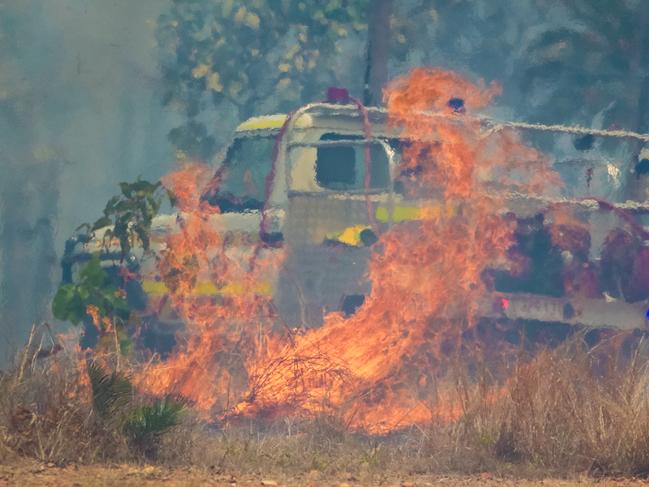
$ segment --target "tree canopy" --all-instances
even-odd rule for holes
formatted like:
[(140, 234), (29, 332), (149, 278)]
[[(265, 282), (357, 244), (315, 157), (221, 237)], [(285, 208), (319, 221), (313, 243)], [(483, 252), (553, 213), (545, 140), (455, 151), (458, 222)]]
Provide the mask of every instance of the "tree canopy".
[(530, 31), (515, 65), (516, 76), (521, 88), (531, 94), (527, 101), (528, 106), (533, 105), (538, 119), (547, 121), (558, 112), (573, 113), (575, 119), (584, 124), (592, 124), (594, 116), (601, 112), (601, 117), (594, 122), (604, 127), (613, 125), (631, 130), (646, 130), (638, 118), (639, 103), (646, 103), (646, 96), (642, 92), (646, 84), (647, 71), (646, 67), (649, 54), (649, 35), (646, 31), (646, 23), (649, 19), (649, 7), (642, 3), (623, 1), (617, 2), (576, 0), (562, 4), (567, 18), (574, 18), (578, 21), (542, 25)]
[(341, 52), (340, 43), (367, 30), (366, 13), (369, 0), (254, 0), (250, 2), (236, 2), (232, 0), (174, 0), (170, 12), (159, 19), (157, 35), (162, 54), (162, 68), (165, 90), (163, 102), (181, 110), (185, 116), (185, 123), (171, 131), (170, 140), (185, 155), (207, 160), (216, 150), (215, 138), (201, 117), (208, 108), (234, 106), (240, 119), (259, 112), (261, 105), (273, 100), (271, 109), (287, 109), (297, 104), (305, 97), (314, 97), (336, 78), (335, 59)]

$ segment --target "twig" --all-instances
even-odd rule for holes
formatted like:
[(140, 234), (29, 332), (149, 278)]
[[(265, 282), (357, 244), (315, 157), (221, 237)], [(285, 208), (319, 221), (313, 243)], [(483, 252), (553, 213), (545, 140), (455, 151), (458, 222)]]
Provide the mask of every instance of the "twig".
[(113, 321), (112, 327), (114, 336), (115, 346), (116, 359), (115, 372), (119, 372), (120, 364), (120, 352), (121, 354), (117, 330), (117, 322)]
[(28, 340), (27, 344), (24, 349), (20, 367), (19, 369), (19, 373), (16, 380), (16, 384), (21, 383), (23, 378), (25, 367), (26, 367), (29, 354), (33, 341), (35, 334), (36, 329), (36, 325), (33, 323), (31, 330)]

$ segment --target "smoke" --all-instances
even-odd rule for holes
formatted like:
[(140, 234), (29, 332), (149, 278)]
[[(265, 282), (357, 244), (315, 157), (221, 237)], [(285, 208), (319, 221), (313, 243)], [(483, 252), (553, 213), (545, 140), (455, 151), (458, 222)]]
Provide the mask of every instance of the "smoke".
[[(142, 177), (156, 180), (173, 167), (174, 155), (166, 136), (170, 128), (181, 124), (180, 115), (162, 107), (155, 30), (157, 17), (169, 10), (173, 0), (0, 0), (0, 331), (0, 367), (26, 335), (31, 323), (49, 317), (49, 300), (60, 277), (58, 261), (65, 240), (81, 222), (95, 220), (118, 182)], [(396, 1), (389, 75), (394, 78), (419, 65), (434, 65), (452, 69), (471, 78), (499, 79), (505, 95), (488, 112), (504, 119), (525, 119), (606, 127), (614, 122), (633, 130), (638, 98), (626, 94), (630, 77), (624, 69), (607, 64), (606, 58), (590, 72), (595, 79), (610, 68), (611, 82), (589, 95), (593, 100), (585, 104), (573, 93), (586, 93), (583, 82), (561, 76), (565, 70), (540, 70), (549, 77), (539, 84), (525, 83), (522, 74), (535, 51), (527, 51), (547, 31), (558, 28), (583, 29), (568, 8), (578, 2), (523, 0), (519, 2), (484, 0), (448, 2), (422, 0)], [(593, 151), (578, 151), (571, 136), (552, 136), (525, 139), (567, 163), (559, 168), (564, 178), (574, 180), (575, 197), (592, 192), (614, 200), (621, 184), (610, 175), (626, 174), (625, 162), (636, 152), (617, 143), (613, 149), (596, 141)], [(332, 83), (346, 83), (358, 94), (361, 88), (364, 39), (353, 37), (341, 43), (338, 61), (320, 74)], [(231, 114), (214, 109), (204, 115), (218, 143), (225, 143), (236, 121)], [(592, 16), (607, 19), (611, 59), (631, 56), (618, 40), (625, 31), (616, 31), (615, 14)], [(642, 16), (633, 15), (633, 28), (644, 38)], [(274, 98), (261, 103), (259, 113), (274, 112)], [(583, 169), (584, 159), (596, 169), (592, 182)], [(641, 3), (637, 8), (622, 2), (614, 8), (641, 13)], [(607, 165), (594, 164), (606, 155)], [(635, 81), (633, 94), (641, 86)]]
[(177, 122), (176, 115), (163, 109), (160, 103), (156, 44), (154, 34), (156, 18), (169, 7), (169, 2), (157, 0), (114, 0), (97, 2), (85, 0), (0, 0), (0, 188), (0, 365), (6, 364), (17, 345), (22, 344), (32, 322), (49, 318), (49, 300), (60, 278), (58, 261), (65, 241), (80, 223), (96, 219), (107, 199), (115, 193), (118, 182), (137, 178), (157, 179), (173, 166), (173, 152), (166, 139), (167, 132)]

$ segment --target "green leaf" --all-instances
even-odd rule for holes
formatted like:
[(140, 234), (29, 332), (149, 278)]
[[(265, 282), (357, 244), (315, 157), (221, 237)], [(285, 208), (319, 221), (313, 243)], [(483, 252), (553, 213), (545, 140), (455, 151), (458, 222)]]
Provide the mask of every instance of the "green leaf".
[(149, 238), (147, 230), (143, 227), (139, 225), (138, 225), (134, 227), (133, 226), (133, 231), (136, 233), (142, 244), (143, 249), (148, 252), (150, 245)]
[(64, 320), (68, 320), (69, 316), (69, 308), (72, 300), (75, 294), (75, 286), (72, 284), (66, 284), (66, 285), (59, 287), (52, 303), (52, 310), (53, 314), (57, 319)]
[(126, 334), (122, 332), (118, 333), (120, 353), (125, 356), (129, 354), (133, 350), (134, 344), (131, 338)]
[(125, 424), (125, 431), (130, 438), (137, 442), (144, 440), (151, 440), (165, 432), (179, 423), (181, 413), (185, 408), (185, 404), (178, 400), (171, 397), (166, 397), (161, 399), (157, 399), (152, 405), (145, 405), (138, 408), (133, 412)]
[(93, 406), (98, 415), (105, 419), (112, 419), (127, 407), (132, 398), (133, 386), (128, 378), (115, 372), (111, 373), (104, 370), (101, 366), (92, 361), (88, 366), (88, 372), (92, 388)]
[(148, 193), (152, 193), (154, 191), (158, 188), (160, 184), (159, 182), (155, 184), (149, 182), (149, 181), (139, 179), (129, 185), (132, 191), (140, 191)]
[(114, 209), (118, 202), (120, 201), (121, 197), (119, 196), (114, 196), (108, 201), (104, 211), (105, 214), (109, 214), (114, 211)]
[(75, 294), (72, 299), (69, 303), (68, 310), (68, 315), (67, 320), (76, 325), (80, 324), (86, 316), (86, 307), (83, 302), (78, 295)]
[(161, 436), (180, 422), (181, 415), (185, 407), (184, 403), (176, 399), (170, 397), (166, 397), (162, 399), (156, 399), (154, 403), (150, 405), (144, 405), (134, 410), (124, 423), (123, 431), (127, 437), (130, 447), (140, 453), (149, 458), (155, 458), (158, 452)]
[(74, 324), (80, 323), (86, 316), (87, 305), (95, 305), (103, 316), (111, 316), (126, 320), (130, 318), (130, 309), (125, 298), (117, 294), (118, 289), (102, 266), (99, 256), (95, 255), (82, 268), (79, 274), (79, 281), (75, 284), (65, 284), (58, 289), (52, 304), (53, 314), (59, 319), (70, 321)]
[(133, 190), (131, 185), (130, 184), (125, 182), (121, 182), (119, 184), (120, 189), (122, 192), (125, 197), (130, 198)]
[(108, 276), (105, 270), (101, 266), (101, 262), (98, 256), (94, 255), (82, 269), (80, 273), (80, 280), (83, 286), (94, 287), (103, 287), (108, 280)]
[(75, 232), (80, 232), (81, 230), (85, 230), (85, 233), (89, 233), (93, 230), (91, 230), (91, 225), (87, 223), (84, 223), (80, 225), (75, 229)]
[(112, 229), (107, 229), (104, 234), (103, 237), (102, 244), (104, 247), (108, 247), (114, 235), (114, 233)]

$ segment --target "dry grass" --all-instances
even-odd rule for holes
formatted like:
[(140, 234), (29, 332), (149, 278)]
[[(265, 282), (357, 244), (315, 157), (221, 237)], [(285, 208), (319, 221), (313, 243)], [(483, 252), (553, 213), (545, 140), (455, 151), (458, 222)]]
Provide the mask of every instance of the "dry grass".
[(484, 380), (470, 382), (461, 377), (456, 381), (458, 398), (462, 401), (464, 414), (457, 422), (430, 426), (428, 431), (430, 454), (438, 470), (472, 471), (479, 470), (537, 471), (542, 474), (552, 473), (556, 475), (586, 472), (592, 475), (636, 475), (645, 476), (649, 474), (649, 373), (646, 348), (642, 341), (635, 341), (630, 350), (618, 341), (604, 342), (590, 349), (579, 335), (553, 350), (544, 350), (527, 359), (519, 358), (508, 380), (500, 385)]
[(75, 353), (62, 351), (50, 357), (38, 358), (38, 352), (27, 346), (17, 359), (17, 367), (11, 372), (0, 377), (0, 455), (3, 449), (8, 454), (34, 458), (44, 462), (64, 463), (69, 462), (94, 462), (124, 457), (126, 450), (123, 439), (99, 420), (92, 409), (88, 388), (81, 376), (81, 370)]
[(621, 345), (611, 342), (590, 349), (579, 336), (552, 350), (544, 350), (527, 359), (520, 358), (504, 384), (491, 379), (492, 373), (485, 367), (478, 379), (458, 370), (449, 381), (458, 401), (462, 404), (463, 416), (456, 422), (444, 421), (379, 438), (346, 431), (341, 420), (323, 417), (310, 420), (289, 418), (271, 425), (252, 422), (245, 426), (211, 430), (197, 420), (184, 424), (168, 437), (163, 453), (164, 461), (212, 467), (222, 471), (255, 472), (304, 472), (315, 470), (334, 475), (338, 472), (353, 472), (357, 475), (395, 471), (407, 474), (456, 472), (469, 473), (485, 471), (528, 475), (573, 475), (586, 472), (592, 475), (625, 475), (644, 476), (649, 474), (649, 373), (644, 345), (639, 343), (623, 353)]
[(556, 351), (542, 353), (530, 363), (518, 367), (505, 398), (502, 402), (502, 425), (499, 432), (500, 443), (496, 452), (506, 458), (525, 460), (541, 467), (563, 470), (587, 470), (593, 473), (609, 474), (616, 473), (643, 475), (649, 474), (649, 372), (642, 342), (631, 353), (620, 353), (620, 347), (615, 344), (589, 351), (581, 341), (571, 341)]
[[(339, 419), (327, 417), (311, 419), (288, 418), (271, 424), (252, 422), (224, 428), (207, 425), (187, 412), (181, 424), (164, 436), (156, 461), (171, 466), (196, 466), (229, 473), (303, 474), (315, 470), (325, 475), (380, 476), (388, 472), (407, 475), (450, 472), (467, 473), (487, 471), (516, 475), (573, 475), (587, 472), (592, 475), (649, 475), (649, 372), (642, 343), (621, 354), (622, 347), (608, 343), (590, 349), (577, 337), (553, 350), (542, 351), (530, 359), (519, 359), (505, 384), (491, 380), (486, 366), (479, 380), (457, 371), (450, 382), (464, 413), (458, 421), (427, 425), (379, 438), (347, 431)], [(139, 461), (143, 459), (130, 450), (122, 435), (95, 415), (72, 354), (64, 351), (52, 357), (28, 361), (26, 366), (0, 377), (0, 460), (20, 456), (58, 463), (74, 462)]]

